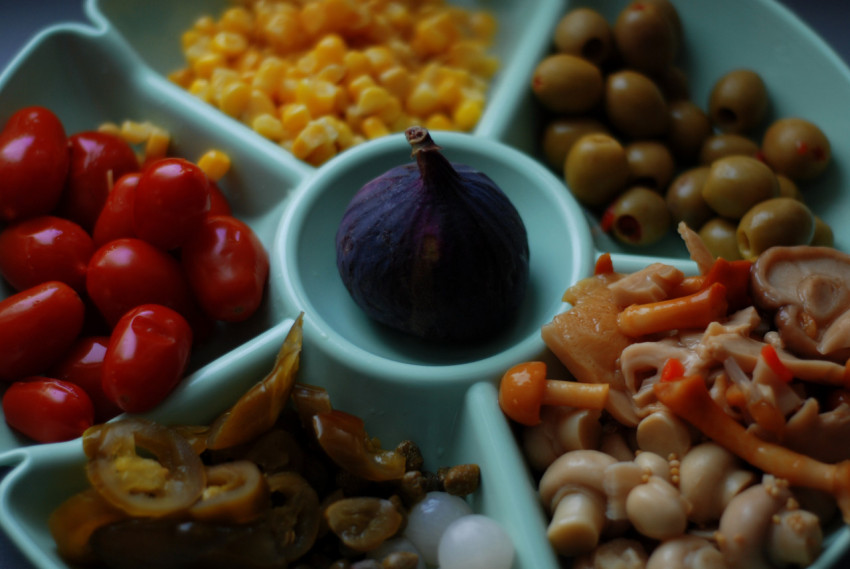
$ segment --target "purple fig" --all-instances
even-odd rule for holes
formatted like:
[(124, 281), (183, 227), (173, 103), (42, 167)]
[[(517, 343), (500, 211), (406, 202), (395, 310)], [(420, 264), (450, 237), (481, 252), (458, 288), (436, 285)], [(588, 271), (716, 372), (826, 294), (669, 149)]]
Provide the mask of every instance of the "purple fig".
[(405, 133), (417, 163), (395, 167), (364, 185), (348, 204), (336, 236), (337, 266), (342, 279), (355, 302), (368, 316), (390, 327), (428, 340), (469, 342), (486, 339), (503, 330), (514, 318), (525, 295), (529, 276), (529, 250), (525, 226), (517, 210), (499, 187), (485, 174), (467, 165), (450, 163), (423, 127), (410, 127)]

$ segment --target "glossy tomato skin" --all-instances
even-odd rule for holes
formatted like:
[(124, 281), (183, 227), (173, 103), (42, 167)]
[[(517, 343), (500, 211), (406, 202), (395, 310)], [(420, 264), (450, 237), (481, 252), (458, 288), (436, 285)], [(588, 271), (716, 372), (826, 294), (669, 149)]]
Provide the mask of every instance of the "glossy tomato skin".
[(153, 304), (144, 304), (133, 309), (124, 315), (115, 327), (110, 337), (103, 363), (102, 381), (104, 391), (110, 399), (127, 412), (135, 413), (147, 411), (162, 401), (180, 381), (188, 363), (192, 342), (192, 332), (188, 323), (180, 314), (165, 306)]
[(211, 203), (208, 177), (196, 164), (181, 158), (165, 158), (155, 161), (144, 168), (135, 191), (133, 206), (133, 228), (137, 236), (164, 250), (172, 250), (182, 245), (200, 226), (210, 209)]
[(65, 129), (57, 116), (50, 110), (37, 106), (20, 109), (11, 116), (0, 133), (0, 217), (0, 221), (10, 222), (48, 213), (54, 210), (60, 200), (69, 168), (70, 159)]
[(5, 228), (0, 234), (0, 273), (16, 290), (20, 291), (50, 280), (56, 280), (66, 283), (79, 293), (85, 292), (85, 279), (88, 262), (94, 251), (94, 245), (92, 239), (84, 229), (70, 220), (50, 215), (43, 215), (19, 221)]
[(63, 356), (79, 335), (84, 323), (85, 307), (79, 295), (69, 286), (58, 281), (49, 281), (10, 296), (0, 302), (0, 381), (13, 381), (28, 376), (40, 374)]
[(89, 396), (94, 407), (95, 422), (100, 423), (108, 420), (123, 412), (103, 391), (102, 374), (103, 363), (109, 340), (109, 336), (81, 336), (58, 362), (47, 371), (47, 376), (72, 383), (82, 388)]
[(111, 186), (126, 173), (138, 171), (139, 167), (138, 160), (133, 149), (125, 140), (114, 134), (96, 131), (83, 131), (71, 135), (68, 139), (70, 150), (70, 165), (67, 182), (60, 205), (60, 215), (76, 222), (87, 231), (91, 232), (109, 193)]
[(134, 194), (140, 176), (140, 172), (133, 172), (124, 175), (116, 182), (110, 191), (93, 229), (92, 236), (95, 246), (99, 247), (115, 239), (136, 236), (133, 230), (133, 216), (132, 209)]
[(210, 208), (207, 214), (208, 216), (215, 215), (232, 215), (232, 209), (228, 199), (216, 182), (210, 180), (209, 184), (210, 196)]
[(2, 403), (5, 420), (14, 429), (36, 441), (45, 443), (65, 441), (81, 436), (85, 430), (94, 424), (94, 412), (92, 402), (84, 390), (75, 384), (60, 380), (44, 377), (30, 377), (9, 386), (3, 396)]
[(90, 298), (110, 326), (114, 326), (125, 313), (138, 305), (150, 303), (165, 305), (179, 312), (192, 322), (198, 310), (179, 262), (169, 254), (138, 238), (121, 238), (110, 242), (96, 250), (90, 260), (87, 272), (86, 289)]
[(262, 301), (269, 272), (269, 259), (262, 243), (250, 227), (240, 220), (231, 216), (209, 216), (192, 238), (183, 246), (181, 258), (182, 266), (198, 302), (205, 313), (213, 319), (231, 322), (243, 321), (253, 315)]

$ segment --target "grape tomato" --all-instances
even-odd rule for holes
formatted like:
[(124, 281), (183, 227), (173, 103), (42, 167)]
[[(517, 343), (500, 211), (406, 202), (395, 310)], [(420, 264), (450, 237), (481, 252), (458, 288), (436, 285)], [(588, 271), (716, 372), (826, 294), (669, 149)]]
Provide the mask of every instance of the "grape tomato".
[(62, 123), (54, 113), (43, 107), (33, 106), (20, 109), (11, 116), (0, 133), (0, 186), (0, 220), (9, 222), (48, 213), (56, 207), (61, 197), (70, 162), (66, 134)]
[(192, 289), (202, 309), (211, 318), (229, 322), (242, 321), (254, 314), (262, 301), (269, 270), (269, 258), (261, 242), (249, 226), (232, 216), (209, 216), (202, 224), (194, 236), (183, 246), (181, 259), (183, 268)]
[(89, 263), (86, 286), (89, 297), (110, 325), (114, 326), (127, 311), (142, 304), (150, 303), (161, 304), (176, 310), (191, 320), (197, 310), (194, 300), (178, 261), (167, 253), (138, 238), (121, 238), (107, 243), (95, 252)]
[(127, 237), (136, 237), (133, 227), (133, 212), (132, 208), (135, 190), (141, 173), (133, 172), (124, 175), (116, 181), (108, 195), (92, 231), (92, 238), (97, 248), (115, 239)]
[(66, 185), (60, 206), (61, 215), (78, 223), (88, 231), (92, 230), (114, 182), (127, 173), (138, 171), (139, 165), (134, 149), (121, 136), (99, 131), (84, 131), (70, 135), (68, 139), (70, 150), (70, 167)]
[(71, 287), (58, 281), (50, 281), (11, 295), (0, 302), (0, 347), (0, 381), (13, 381), (27, 376), (40, 374), (62, 356), (78, 337), (84, 324), (85, 307), (81, 298)]
[(174, 388), (181, 379), (189, 360), (192, 341), (192, 331), (186, 319), (170, 308), (155, 304), (143, 304), (129, 311), (118, 321), (110, 337), (103, 363), (102, 378), (104, 393), (124, 411), (135, 413), (147, 411), (162, 401)]
[(20, 221), (5, 228), (0, 234), (0, 274), (18, 291), (52, 280), (57, 280), (65, 283), (80, 293), (84, 292), (86, 271), (89, 260), (94, 251), (94, 245), (92, 239), (84, 229), (70, 220), (50, 215), (43, 215)]
[(58, 442), (72, 439), (82, 435), (85, 430), (93, 425), (94, 413), (91, 400), (82, 388), (70, 382), (44, 377), (32, 377), (14, 383), (7, 388), (2, 399), (2, 406), (5, 420), (11, 427), (38, 442)]
[(134, 193), (133, 204), (133, 229), (139, 237), (165, 250), (175, 249), (185, 243), (200, 226), (209, 211), (211, 203), (208, 177), (197, 165), (182, 158), (165, 158), (156, 161), (147, 166), (142, 173)]
[(102, 376), (102, 366), (109, 340), (109, 336), (81, 336), (72, 346), (63, 358), (59, 361), (47, 372), (48, 376), (75, 384), (85, 390), (94, 405), (95, 419), (98, 423), (103, 422), (123, 412), (112, 400), (107, 397), (103, 389)]

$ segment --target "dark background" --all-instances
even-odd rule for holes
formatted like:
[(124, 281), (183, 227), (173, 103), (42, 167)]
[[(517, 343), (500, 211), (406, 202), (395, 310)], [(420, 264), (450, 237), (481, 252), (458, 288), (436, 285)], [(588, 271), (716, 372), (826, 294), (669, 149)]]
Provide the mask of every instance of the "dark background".
[[(88, 22), (83, 10), (83, 0), (0, 0), (0, 68), (4, 68), (29, 40), (39, 31), (52, 24), (72, 21), (84, 23)], [(850, 0), (776, 0), (788, 7), (820, 35), (846, 63), (850, 63)], [(0, 566), (4, 569), (32, 569), (32, 567), (2, 533), (0, 533)], [(850, 555), (843, 563), (839, 562), (838, 567), (850, 567)], [(5, 472), (0, 468), (0, 478)]]

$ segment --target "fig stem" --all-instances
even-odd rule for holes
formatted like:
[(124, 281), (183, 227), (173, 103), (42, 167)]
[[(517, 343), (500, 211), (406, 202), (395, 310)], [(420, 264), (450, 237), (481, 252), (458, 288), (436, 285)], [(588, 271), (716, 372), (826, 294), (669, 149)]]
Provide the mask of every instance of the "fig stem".
[(430, 188), (437, 190), (449, 187), (456, 187), (462, 181), (460, 176), (447, 158), (440, 152), (441, 148), (433, 140), (428, 130), (420, 126), (413, 126), (405, 129), (405, 136), (412, 149), (411, 156), (416, 158), (423, 183)]

